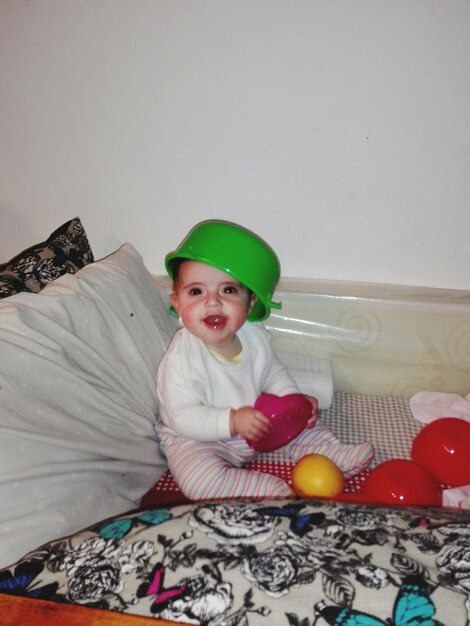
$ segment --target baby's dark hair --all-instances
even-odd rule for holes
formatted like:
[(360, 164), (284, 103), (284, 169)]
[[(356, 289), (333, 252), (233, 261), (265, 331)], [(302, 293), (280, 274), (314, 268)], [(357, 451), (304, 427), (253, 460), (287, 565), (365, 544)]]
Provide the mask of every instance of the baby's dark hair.
[(188, 260), (189, 259), (187, 259), (183, 257), (177, 257), (171, 261), (171, 265), (173, 277), (172, 278), (174, 286), (178, 283), (179, 277), (180, 269), (183, 263)]

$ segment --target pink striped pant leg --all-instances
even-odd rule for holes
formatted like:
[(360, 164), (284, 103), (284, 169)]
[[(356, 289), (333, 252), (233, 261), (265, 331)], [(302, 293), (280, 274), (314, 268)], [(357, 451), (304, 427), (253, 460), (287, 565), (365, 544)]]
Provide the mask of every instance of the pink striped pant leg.
[(358, 444), (345, 444), (339, 441), (332, 431), (322, 424), (317, 423), (312, 429), (306, 429), (294, 440), (286, 446), (286, 450), (293, 462), (297, 462), (303, 456), (314, 453), (326, 456), (336, 464), (347, 478), (354, 476), (367, 468), (373, 459), (374, 453), (374, 448), (369, 442), (365, 442)]
[(245, 463), (251, 460), (254, 456), (253, 452), (242, 439), (235, 439), (225, 442), (203, 442), (179, 438), (174, 438), (166, 443), (165, 451), (170, 469), (180, 489), (187, 498), (193, 500), (245, 497), (291, 497), (294, 493), (286, 482), (275, 476), (241, 467)]

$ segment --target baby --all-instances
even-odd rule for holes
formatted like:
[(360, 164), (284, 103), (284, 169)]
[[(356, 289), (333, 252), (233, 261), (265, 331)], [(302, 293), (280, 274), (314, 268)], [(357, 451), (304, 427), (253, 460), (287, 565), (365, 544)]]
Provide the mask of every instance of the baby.
[[(157, 375), (157, 385), (160, 413), (156, 428), (172, 474), (184, 495), (192, 500), (243, 497), (293, 497), (294, 491), (279, 477), (245, 468), (246, 463), (254, 459), (257, 453), (245, 440), (257, 441), (269, 432), (270, 422), (264, 414), (254, 409), (255, 400), (264, 392), (280, 396), (300, 392), (288, 371), (274, 355), (266, 329), (259, 322), (268, 317), (272, 307), (280, 308), (271, 299), (280, 276), (280, 265), (274, 252), (259, 236), (235, 224), (214, 219), (196, 225), (174, 252), (168, 254), (165, 261), (168, 273), (173, 280), (171, 302), (183, 326), (175, 335), (160, 364)], [(302, 433), (282, 449), (292, 463), (306, 454), (318, 453), (326, 456), (336, 463), (347, 478), (359, 473), (369, 465), (374, 455), (373, 447), (367, 442), (357, 445), (342, 444), (329, 429), (316, 421), (312, 400), (312, 415)]]

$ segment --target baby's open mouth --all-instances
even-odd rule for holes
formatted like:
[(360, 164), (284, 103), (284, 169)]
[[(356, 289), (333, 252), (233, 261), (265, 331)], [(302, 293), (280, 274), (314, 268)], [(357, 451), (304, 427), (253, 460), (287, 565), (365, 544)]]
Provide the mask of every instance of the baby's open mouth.
[(218, 315), (209, 315), (211, 316), (207, 316), (204, 320), (204, 323), (208, 326), (213, 329), (218, 329), (223, 328), (226, 324), (226, 319), (224, 316)]

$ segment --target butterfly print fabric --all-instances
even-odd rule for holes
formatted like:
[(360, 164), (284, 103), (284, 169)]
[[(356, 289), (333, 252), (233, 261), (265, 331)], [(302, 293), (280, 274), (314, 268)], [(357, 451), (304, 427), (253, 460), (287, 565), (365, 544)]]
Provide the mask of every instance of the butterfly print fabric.
[(230, 501), (156, 508), (118, 517), (64, 539), (47, 544), (0, 573), (0, 592), (42, 598), (205, 626), (272, 626), (274, 618), (277, 626), (468, 626), (470, 619), (470, 513), (463, 511), (425, 508), (379, 507), (312, 500), (259, 502)]

